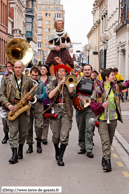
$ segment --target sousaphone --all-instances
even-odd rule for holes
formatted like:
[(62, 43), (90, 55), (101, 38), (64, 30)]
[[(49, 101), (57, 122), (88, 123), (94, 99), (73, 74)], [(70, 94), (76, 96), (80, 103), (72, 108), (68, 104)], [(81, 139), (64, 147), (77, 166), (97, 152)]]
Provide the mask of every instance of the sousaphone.
[(13, 64), (17, 61), (22, 61), (22, 62), (24, 65), (25, 66), (29, 64), (33, 57), (33, 51), (30, 45), (26, 40), (19, 38), (15, 38), (11, 40), (6, 44), (5, 51), (6, 56), (11, 63)]

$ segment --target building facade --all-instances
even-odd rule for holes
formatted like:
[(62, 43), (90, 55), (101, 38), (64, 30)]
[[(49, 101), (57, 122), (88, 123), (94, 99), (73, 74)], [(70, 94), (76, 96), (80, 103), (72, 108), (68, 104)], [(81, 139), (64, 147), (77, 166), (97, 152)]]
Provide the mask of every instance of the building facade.
[(13, 20), (12, 29), (13, 27), (12, 32), (12, 34), (14, 38), (19, 37), (17, 38), (22, 38), (22, 36), (25, 40), (26, 38), (25, 23), (25, 17), (26, 1), (24, 0), (9, 0), (9, 15), (12, 20)]
[(116, 66), (121, 74), (122, 74), (125, 80), (128, 80), (129, 78), (129, 0), (121, 0), (119, 4), (119, 10), (118, 8), (119, 14), (119, 22), (115, 29), (116, 37), (116, 54), (117, 62)]
[(0, 65), (3, 65), (1, 66), (5, 65), (5, 64), (7, 61), (7, 59), (5, 55), (5, 46), (8, 40), (8, 0), (0, 0)]
[(64, 15), (65, 13), (63, 9), (63, 5), (60, 4), (60, 0), (38, 0), (38, 53), (37, 60), (43, 62), (41, 63), (45, 63), (47, 57), (50, 51), (49, 47), (48, 49), (48, 44), (49, 38), (51, 34), (54, 29), (54, 24), (55, 18), (63, 18), (64, 20)]
[(26, 36), (27, 40), (31, 46), (33, 50), (33, 60), (32, 60), (35, 65), (37, 61), (36, 56), (37, 58), (37, 38), (38, 22), (38, 0), (27, 0), (26, 5)]

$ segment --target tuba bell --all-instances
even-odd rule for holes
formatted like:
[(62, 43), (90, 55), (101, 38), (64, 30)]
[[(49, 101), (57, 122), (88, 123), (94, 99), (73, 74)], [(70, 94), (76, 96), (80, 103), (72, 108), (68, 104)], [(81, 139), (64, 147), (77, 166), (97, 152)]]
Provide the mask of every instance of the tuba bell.
[(65, 79), (65, 84), (69, 87), (75, 87), (77, 84), (77, 80), (76, 76), (72, 75), (68, 75)]
[(33, 57), (33, 51), (30, 45), (26, 40), (19, 38), (15, 38), (11, 40), (6, 44), (5, 51), (6, 56), (11, 63), (13, 64), (17, 61), (21, 61), (24, 65), (25, 66), (29, 64)]

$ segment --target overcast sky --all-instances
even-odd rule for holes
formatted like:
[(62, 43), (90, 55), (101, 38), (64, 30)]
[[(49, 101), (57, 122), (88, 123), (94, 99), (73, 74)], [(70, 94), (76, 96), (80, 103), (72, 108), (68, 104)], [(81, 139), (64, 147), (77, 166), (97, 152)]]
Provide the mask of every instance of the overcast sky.
[(88, 43), (86, 35), (87, 35), (91, 28), (93, 24), (93, 16), (91, 12), (93, 7), (94, 0), (61, 0), (61, 4), (63, 4), (63, 7), (65, 11), (65, 29), (68, 33), (70, 37), (72, 42), (82, 42), (83, 46), (84, 45)]

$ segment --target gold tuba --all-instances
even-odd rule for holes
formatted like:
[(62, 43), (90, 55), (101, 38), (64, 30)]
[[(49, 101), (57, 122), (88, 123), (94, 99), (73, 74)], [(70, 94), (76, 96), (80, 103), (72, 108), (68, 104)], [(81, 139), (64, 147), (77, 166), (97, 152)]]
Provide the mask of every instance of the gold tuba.
[(15, 38), (13, 39), (12, 39), (6, 44), (5, 51), (6, 56), (11, 63), (13, 64), (17, 61), (21, 61), (24, 65), (25, 67), (32, 59), (33, 55), (33, 51), (30, 45), (26, 40), (19, 38)]
[(24, 106), (22, 106), (26, 103), (24, 102), (27, 102), (27, 97), (32, 94), (38, 85), (38, 84), (35, 80), (31, 80), (34, 82), (35, 82), (35, 83), (32, 89), (26, 94), (25, 95), (18, 104), (15, 105), (16, 110), (12, 112), (11, 111), (7, 113), (7, 117), (9, 121), (13, 121), (14, 120), (22, 113), (30, 109), (30, 104), (31, 104), (35, 103), (36, 99), (35, 100), (35, 101), (31, 103), (31, 102)]
[(65, 84), (69, 87), (75, 87), (77, 84), (77, 79), (75, 75), (68, 75), (65, 79)]
[[(5, 51), (6, 56), (11, 63), (13, 64), (17, 61), (21, 61), (24, 65), (25, 67), (32, 59), (33, 55), (33, 51), (30, 45), (26, 40), (19, 38), (15, 38), (11, 40), (6, 44)], [(24, 105), (26, 101), (27, 103), (27, 97), (33, 93), (38, 84), (35, 80), (31, 80), (35, 83), (32, 89), (23, 97), (19, 103), (15, 105), (16, 109), (15, 111), (11, 112), (11, 111), (7, 113), (7, 116), (8, 120), (12, 121), (16, 119), (20, 114), (30, 109), (30, 103), (32, 104), (31, 102), (26, 105)], [(35, 103), (34, 101), (33, 103)], [(36, 102), (36, 99), (35, 100)]]

